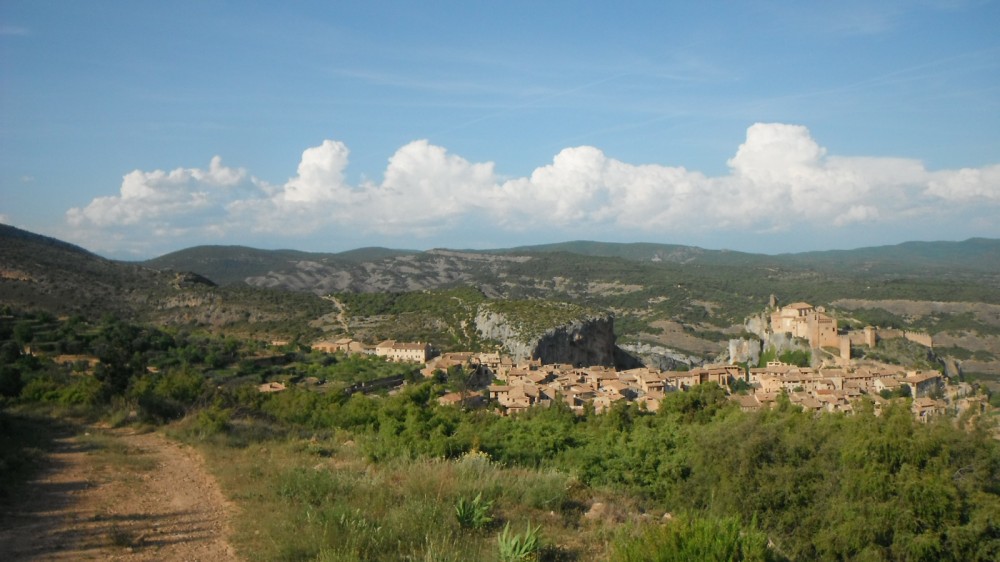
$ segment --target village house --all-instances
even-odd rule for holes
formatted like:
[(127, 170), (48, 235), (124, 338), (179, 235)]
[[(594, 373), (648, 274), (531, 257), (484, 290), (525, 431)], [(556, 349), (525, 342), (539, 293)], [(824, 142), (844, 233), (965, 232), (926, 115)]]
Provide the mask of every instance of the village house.
[(911, 409), (916, 419), (921, 422), (927, 423), (933, 416), (945, 415), (947, 406), (945, 402), (928, 397), (914, 398), (911, 405)]
[(691, 371), (669, 371), (662, 374), (666, 388), (668, 385), (671, 389), (686, 390), (696, 385), (701, 384), (701, 378), (698, 373)]
[(327, 353), (335, 353), (340, 352), (348, 354), (365, 353), (370, 350), (364, 343), (348, 338), (341, 338), (333, 341), (325, 340), (318, 341), (312, 344), (311, 350)]
[(627, 399), (624, 396), (612, 394), (603, 394), (594, 398), (592, 402), (595, 413), (600, 414), (605, 412), (611, 408), (616, 403)]
[(482, 396), (474, 393), (464, 392), (451, 392), (438, 397), (438, 404), (444, 406), (452, 406), (470, 408), (475, 408), (481, 406), (484, 400)]
[(635, 400), (640, 409), (644, 409), (650, 412), (657, 412), (665, 396), (663, 392), (651, 391), (640, 396)]
[(476, 360), (483, 372), (495, 378), (500, 371), (502, 363), (502, 355), (498, 352), (494, 352), (490, 353), (480, 353), (476, 354)]
[(636, 386), (642, 393), (659, 392), (664, 392), (665, 382), (663, 377), (658, 371), (644, 367), (621, 372), (621, 380), (628, 382), (631, 378)]
[(803, 392), (791, 392), (788, 396), (791, 403), (802, 407), (804, 411), (817, 413), (823, 411), (825, 408), (824, 404), (807, 393)]
[(707, 365), (689, 371), (690, 375), (698, 381), (693, 384), (715, 383), (727, 389), (729, 388), (731, 382), (737, 379), (745, 380), (745, 376), (741, 367), (737, 365)]
[(430, 345), (425, 342), (417, 342), (413, 343), (397, 342), (393, 340), (387, 340), (378, 344), (375, 348), (375, 355), (385, 357), (387, 360), (397, 362), (409, 362), (426, 363), (429, 358), (431, 350)]
[(942, 377), (940, 373), (936, 371), (910, 371), (902, 381), (910, 386), (914, 398), (919, 398), (931, 395), (935, 391), (939, 389), (942, 382)]
[(427, 378), (434, 376), (437, 371), (448, 372), (450, 368), (458, 367), (475, 374), (482, 372), (482, 367), (476, 354), (467, 352), (465, 353), (446, 353), (437, 357), (432, 358), (426, 361), (426, 365), (421, 371), (422, 375)]
[(736, 394), (730, 395), (730, 400), (736, 403), (743, 412), (750, 412), (762, 410), (763, 405), (762, 403), (756, 394), (748, 394), (744, 395)]
[(880, 394), (884, 392), (891, 392), (895, 393), (898, 392), (902, 385), (902, 381), (897, 378), (889, 377), (881, 377), (876, 379), (875, 379), (871, 387), (874, 392)]

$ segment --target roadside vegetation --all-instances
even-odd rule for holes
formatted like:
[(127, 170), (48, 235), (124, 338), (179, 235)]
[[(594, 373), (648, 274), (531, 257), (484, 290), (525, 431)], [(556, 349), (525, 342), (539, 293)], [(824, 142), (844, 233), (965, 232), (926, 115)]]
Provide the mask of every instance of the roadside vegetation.
[[(0, 424), (6, 429), (38, 427), (20, 412), (37, 404), (92, 413), (118, 425), (134, 423), (165, 425), (169, 434), (199, 446), (226, 493), (239, 507), (234, 544), (250, 560), (615, 560), (736, 559), (997, 560), (1000, 556), (1000, 446), (991, 436), (988, 421), (960, 430), (947, 419), (918, 425), (905, 405), (889, 406), (877, 417), (871, 403), (862, 403), (857, 414), (812, 416), (782, 400), (776, 409), (758, 413), (740, 413), (713, 384), (669, 395), (655, 415), (623, 403), (600, 415), (554, 406), (511, 418), (437, 405), (449, 378), (424, 380), (414, 375), (414, 366), (387, 364), (379, 358), (313, 354), (291, 344), (275, 349), (253, 341), (198, 332), (141, 327), (110, 317), (99, 322), (12, 313), (3, 321)], [(38, 464), (46, 434), (29, 430), (21, 442), (6, 438), (17, 431), (3, 431), (0, 476), (10, 495)], [(401, 374), (411, 382), (392, 394), (347, 394), (340, 385), (387, 374)], [(289, 389), (275, 393), (258, 393), (257, 383), (284, 379)], [(24, 346), (50, 346), (51, 353), (23, 354)], [(310, 377), (336, 384), (320, 388), (300, 384)], [(66, 363), (53, 360), (56, 350), (77, 354)]]

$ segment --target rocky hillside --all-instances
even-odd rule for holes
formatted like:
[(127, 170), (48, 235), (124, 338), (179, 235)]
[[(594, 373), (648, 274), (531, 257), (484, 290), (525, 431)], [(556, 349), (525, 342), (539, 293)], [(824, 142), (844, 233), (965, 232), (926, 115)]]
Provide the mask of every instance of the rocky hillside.
[(0, 224), (0, 307), (65, 316), (77, 315), (96, 320), (110, 313), (137, 322), (146, 322), (162, 325), (185, 325), (267, 337), (285, 338), (310, 332), (309, 321), (328, 312), (333, 308), (330, 303), (308, 293), (295, 293), (245, 286), (217, 287), (214, 282), (198, 274), (184, 271), (161, 271), (136, 264), (108, 260), (73, 245)]
[(171, 291), (176, 278), (174, 274), (160, 272), (134, 264), (125, 264), (105, 259), (71, 244), (4, 225), (0, 225), (0, 302), (6, 305), (68, 315), (100, 316), (108, 313), (136, 317), (145, 303)]
[[(996, 323), (975, 313), (986, 305), (1000, 305), (1000, 241), (980, 239), (954, 243), (917, 243), (840, 252), (769, 256), (655, 244), (609, 244), (582, 242), (491, 251), (436, 250), (421, 252), (368, 248), (336, 254), (214, 246), (189, 249), (140, 264), (110, 261), (66, 243), (0, 225), (0, 304), (61, 314), (103, 315), (110, 312), (161, 324), (184, 323), (238, 332), (281, 335), (348, 333), (372, 341), (387, 337), (430, 340), (446, 348), (481, 347), (492, 337), (478, 333), (475, 322), (481, 301), (566, 303), (614, 316), (616, 343), (658, 367), (709, 360), (728, 353), (728, 341), (744, 333), (743, 319), (763, 309), (772, 293), (785, 301), (801, 300), (823, 305), (855, 321), (929, 332), (948, 346), (942, 352), (983, 374), (1000, 373)], [(930, 314), (895, 314), (892, 302), (951, 303), (958, 307), (939, 307)], [(351, 295), (389, 295), (371, 310), (359, 310)], [(538, 334), (576, 320), (550, 320)]]
[(483, 338), (500, 342), (506, 352), (517, 360), (531, 358), (540, 359), (545, 363), (562, 363), (586, 365), (615, 365), (618, 352), (615, 343), (613, 316), (589, 314), (577, 307), (548, 304), (549, 307), (570, 309), (559, 311), (561, 318), (542, 321), (535, 320), (535, 325), (531, 324), (524, 314), (518, 315), (504, 311), (510, 308), (508, 302), (501, 306), (487, 304), (481, 307), (474, 320), (476, 328)]

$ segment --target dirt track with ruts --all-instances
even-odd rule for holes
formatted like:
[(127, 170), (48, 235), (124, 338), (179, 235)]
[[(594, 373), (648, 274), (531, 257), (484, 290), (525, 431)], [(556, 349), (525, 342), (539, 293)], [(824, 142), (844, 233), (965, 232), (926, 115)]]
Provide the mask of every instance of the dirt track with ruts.
[(128, 429), (106, 429), (92, 428), (85, 433), (59, 438), (44, 470), (0, 517), (0, 558), (6, 561), (48, 560), (59, 561), (97, 560), (130, 561), (234, 561), (239, 559), (228, 542), (230, 517), (233, 509), (207, 471), (197, 451), (154, 432), (144, 433)]

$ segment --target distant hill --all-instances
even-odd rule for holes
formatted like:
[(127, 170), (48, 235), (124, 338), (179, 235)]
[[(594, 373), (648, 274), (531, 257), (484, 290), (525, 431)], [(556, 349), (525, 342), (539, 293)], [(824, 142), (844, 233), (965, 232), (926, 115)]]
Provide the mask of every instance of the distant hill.
[(403, 256), (414, 255), (422, 252), (415, 250), (402, 250), (379, 247), (365, 247), (333, 254), (336, 259), (355, 262), (363, 262), (383, 260)]
[(292, 250), (263, 250), (241, 246), (199, 246), (171, 253), (142, 263), (146, 267), (162, 270), (193, 271), (223, 285), (246, 282), (251, 278), (265, 276), (272, 272), (290, 271), (305, 263), (334, 268), (349, 268), (361, 262), (378, 261), (418, 253), (414, 251), (396, 250), (375, 247), (358, 249), (340, 253), (314, 253)]
[[(642, 287), (651, 293), (681, 287), (692, 299), (714, 301), (732, 293), (753, 294), (752, 301), (766, 302), (768, 293), (795, 292), (800, 297), (823, 302), (828, 298), (856, 298), (854, 287), (864, 287), (868, 293), (890, 281), (896, 285), (879, 289), (888, 298), (923, 298), (980, 300), (985, 286), (1000, 290), (1000, 240), (973, 239), (962, 242), (913, 242), (897, 245), (850, 250), (768, 255), (664, 244), (640, 243), (627, 244), (579, 241), (484, 251), (443, 249), (419, 252), (371, 247), (338, 254), (212, 246), (191, 248), (143, 263), (149, 267), (195, 272), (221, 284), (239, 283), (323, 294), (340, 291), (367, 292), (430, 290), (465, 285), (476, 286), (488, 296), (514, 298), (593, 298), (607, 289), (595, 289), (610, 282)], [(960, 283), (961, 287), (939, 290), (941, 283)], [(904, 281), (914, 286), (898, 287)]]
[(59, 251), (84, 255), (91, 257), (98, 258), (96, 255), (78, 246), (53, 238), (19, 229), (10, 225), (0, 224), (0, 240), (7, 242), (2, 250), (5, 257), (15, 256), (17, 252), (26, 248), (40, 248), (45, 247), (50, 248), (54, 251)]
[[(284, 336), (308, 330), (308, 322), (332, 309), (330, 303), (309, 294), (278, 291), (249, 286), (221, 288), (186, 268), (176, 267), (174, 271), (162, 271), (139, 264), (109, 260), (68, 243), (0, 224), (0, 307), (58, 315), (78, 315), (96, 320), (110, 313), (134, 321), (202, 326)], [(232, 250), (216, 250), (216, 257), (228, 256)], [(258, 252), (246, 248), (248, 254)]]
[[(660, 264), (754, 268), (777, 268), (828, 273), (850, 271), (856, 274), (917, 278), (932, 277), (963, 278), (982, 276), (1000, 279), (1000, 240), (976, 238), (960, 242), (909, 242), (897, 245), (841, 250), (771, 255), (722, 250), (711, 250), (690, 246), (648, 243), (615, 243), (580, 241), (489, 250), (433, 250), (426, 252), (380, 248), (363, 248), (340, 253), (313, 253), (290, 250), (261, 250), (239, 246), (202, 246), (183, 250), (144, 262), (146, 266), (158, 269), (194, 271), (221, 284), (244, 282), (288, 287), (297, 290), (311, 290), (307, 283), (286, 281), (282, 277), (311, 277), (318, 283), (317, 270), (341, 280), (334, 283), (319, 283), (326, 290), (366, 290), (365, 280), (357, 277), (359, 264), (370, 264), (364, 269), (371, 274), (373, 264), (386, 266), (381, 279), (371, 283), (370, 290), (412, 290), (446, 285), (467, 276), (445, 275), (443, 280), (416, 280), (393, 275), (391, 264), (399, 260), (412, 263), (412, 267), (404, 267), (404, 271), (417, 275), (418, 264), (456, 258), (460, 261), (483, 262), (482, 256), (526, 257), (562, 254)], [(396, 283), (386, 280), (385, 276), (398, 278)], [(469, 268), (451, 264), (468, 273)]]
[(106, 313), (132, 314), (130, 295), (155, 294), (169, 285), (169, 278), (159, 272), (133, 264), (124, 264), (108, 260), (74, 245), (52, 238), (28, 232), (6, 225), (0, 225), (0, 299), (6, 305), (70, 314), (99, 315)]
[[(620, 244), (582, 241), (485, 251), (433, 250), (422, 252), (369, 247), (342, 253), (314, 253), (291, 250), (263, 250), (239, 246), (206, 246), (190, 248), (141, 263), (112, 262), (70, 244), (3, 226), (0, 233), (0, 304), (59, 313), (124, 314), (157, 323), (198, 325), (238, 332), (277, 334), (314, 333), (364, 325), (367, 333), (405, 338), (408, 330), (422, 338), (449, 342), (469, 326), (469, 318), (449, 318), (445, 301), (454, 301), (455, 290), (470, 289), (487, 299), (570, 303), (614, 314), (615, 333), (621, 342), (644, 349), (666, 349), (707, 358), (722, 351), (728, 339), (741, 334), (743, 319), (764, 309), (773, 293), (783, 302), (804, 301), (833, 308), (843, 306), (842, 316), (857, 322), (887, 322), (915, 329), (996, 338), (1000, 335), (1000, 321), (967, 306), (946, 310), (940, 306), (922, 307), (932, 312), (918, 316), (896, 313), (898, 302), (1000, 304), (1000, 240), (974, 239), (961, 242), (915, 242), (891, 246), (773, 256), (663, 244)], [(347, 296), (390, 293), (417, 295), (415, 310), (360, 313), (356, 303), (376, 302)], [(993, 339), (966, 343), (960, 353), (993, 362)], [(327, 296), (332, 295), (355, 310), (340, 311)]]
[(973, 238), (959, 242), (908, 242), (895, 245), (860, 248), (852, 250), (839, 250), (781, 255), (780, 259), (799, 264), (816, 266), (855, 267), (864, 267), (873, 271), (889, 272), (893, 271), (912, 273), (916, 270), (926, 269), (941, 270), (947, 269), (980, 272), (992, 274), (1000, 274), (1000, 239)]
[(650, 243), (612, 243), (589, 241), (573, 241), (542, 245), (525, 246), (495, 251), (499, 253), (535, 253), (564, 252), (581, 255), (600, 257), (613, 257), (637, 261), (687, 263), (701, 263), (723, 265), (745, 265), (766, 263), (772, 260), (770, 256), (723, 250), (709, 250), (692, 246)]
[(639, 261), (738, 266), (792, 265), (802, 267), (854, 267), (861, 266), (884, 273), (910, 274), (921, 268), (965, 270), (996, 274), (1000, 274), (1000, 239), (974, 238), (960, 242), (908, 242), (900, 244), (845, 250), (819, 251), (773, 255), (748, 253), (728, 250), (711, 250), (690, 246), (648, 243), (613, 243), (586, 241), (578, 241), (495, 250), (494, 252), (509, 254), (564, 252), (588, 256), (613, 257)]

